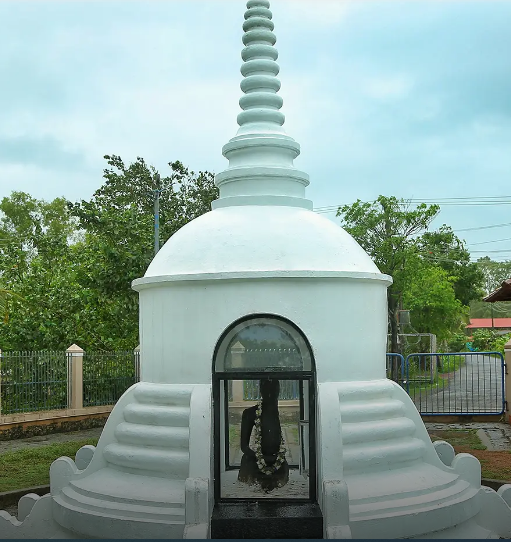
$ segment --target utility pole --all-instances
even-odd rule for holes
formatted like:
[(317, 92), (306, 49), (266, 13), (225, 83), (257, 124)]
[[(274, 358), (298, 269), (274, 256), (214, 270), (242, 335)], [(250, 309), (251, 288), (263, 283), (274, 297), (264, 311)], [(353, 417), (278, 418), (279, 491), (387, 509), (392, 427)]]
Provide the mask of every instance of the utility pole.
[(161, 181), (159, 173), (156, 173), (154, 177), (155, 184), (154, 195), (154, 249), (155, 257), (158, 252), (160, 247), (159, 244), (159, 202), (161, 191)]

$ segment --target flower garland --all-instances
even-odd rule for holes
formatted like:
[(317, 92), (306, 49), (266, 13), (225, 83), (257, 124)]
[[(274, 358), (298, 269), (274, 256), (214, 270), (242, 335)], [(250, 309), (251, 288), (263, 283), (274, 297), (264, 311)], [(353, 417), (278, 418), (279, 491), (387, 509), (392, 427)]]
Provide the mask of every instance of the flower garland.
[(281, 441), (280, 448), (275, 461), (272, 465), (267, 465), (261, 450), (261, 443), (262, 439), (261, 432), (261, 424), (262, 404), (259, 402), (256, 409), (255, 426), (255, 452), (258, 469), (265, 475), (271, 475), (278, 471), (285, 461), (286, 451), (284, 445), (284, 441), (281, 430)]

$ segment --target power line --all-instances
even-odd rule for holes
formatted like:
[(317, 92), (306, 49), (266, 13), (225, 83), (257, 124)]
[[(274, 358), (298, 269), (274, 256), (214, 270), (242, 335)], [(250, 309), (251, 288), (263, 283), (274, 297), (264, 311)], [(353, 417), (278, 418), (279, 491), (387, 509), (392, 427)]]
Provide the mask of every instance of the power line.
[(429, 261), (436, 262), (455, 263), (459, 263), (459, 260), (450, 259), (445, 257), (429, 256), (422, 254), (421, 257)]
[[(434, 204), (443, 205), (462, 205), (477, 206), (500, 205), (511, 205), (511, 196), (472, 196), (470, 197), (429, 198), (421, 199), (415, 198), (405, 199), (405, 201), (399, 203), (400, 205), (415, 204), (419, 204), (424, 203), (430, 205)], [(328, 213), (336, 211), (345, 204), (340, 204), (338, 205), (325, 206), (314, 208), (314, 211), (320, 213)], [(376, 199), (371, 201), (361, 203), (375, 203)]]
[(511, 240), (511, 238), (502, 238), (504, 239), (493, 240), (480, 242), (472, 243), (467, 244), (467, 246), (472, 246), (486, 244), (490, 243), (494, 243), (503, 241), (507, 241)]
[(511, 253), (511, 249), (504, 249), (500, 250), (480, 250), (470, 251), (473, 253)]
[[(482, 226), (467, 228), (452, 230), (458, 232), (477, 231), (487, 229), (497, 228), (502, 227), (511, 226), (511, 221), (510, 223), (506, 223), (484, 226)], [(321, 207), (315, 208), (314, 211), (320, 214), (323, 213), (327, 213), (335, 211), (342, 205), (337, 205), (339, 206)], [(367, 202), (370, 203), (375, 203), (373, 202)]]
[(411, 198), (410, 201), (431, 201), (454, 200), (472, 200), (476, 199), (479, 200), (510, 199), (511, 195), (507, 196), (473, 196), (457, 197), (435, 198), (427, 198), (423, 199), (417, 198)]
[(511, 223), (502, 223), (504, 224), (500, 224), (492, 225), (475, 227), (462, 229), (455, 230), (455, 231), (460, 232), (472, 231), (488, 229), (501, 227), (510, 226), (511, 226)]
[[(427, 202), (423, 201), (417, 202), (412, 201), (410, 202), (403, 203), (399, 205), (405, 205), (408, 203), (412, 205), (417, 205), (420, 203), (425, 203), (429, 205), (437, 204), (441, 206), (484, 206), (507, 205), (511, 205), (511, 201), (495, 202), (443, 202), (435, 201)], [(322, 214), (326, 214), (334, 212), (338, 212), (336, 211), (345, 204), (340, 204), (335, 206), (323, 207), (319, 207), (312, 209), (317, 213)], [(365, 203), (375, 203), (373, 202), (362, 202)]]

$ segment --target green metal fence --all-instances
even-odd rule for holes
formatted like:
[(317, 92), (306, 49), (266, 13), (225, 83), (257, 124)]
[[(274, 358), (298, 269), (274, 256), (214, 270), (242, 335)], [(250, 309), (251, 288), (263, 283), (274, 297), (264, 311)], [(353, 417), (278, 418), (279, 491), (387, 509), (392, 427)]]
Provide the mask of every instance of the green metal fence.
[(115, 404), (124, 392), (139, 379), (137, 367), (137, 354), (132, 351), (104, 352), (84, 352), (83, 363), (83, 407)]
[(68, 391), (68, 357), (66, 352), (44, 351), (22, 351), (18, 352), (1, 352), (0, 357), (0, 413), (4, 415), (45, 410), (62, 409), (67, 407)]
[[(295, 380), (280, 380), (280, 387), (279, 400), (298, 400), (300, 395), (299, 390), (299, 383)], [(259, 380), (245, 380), (243, 384), (244, 400), (260, 400), (261, 398), (259, 388)]]
[[(0, 352), (0, 414), (4, 415), (70, 408), (72, 404), (72, 379), (74, 367), (72, 353), (63, 351), (23, 351), (19, 352)], [(119, 352), (83, 352), (82, 374), (83, 390), (83, 407), (114, 404), (129, 387), (140, 379), (140, 351), (123, 351)]]

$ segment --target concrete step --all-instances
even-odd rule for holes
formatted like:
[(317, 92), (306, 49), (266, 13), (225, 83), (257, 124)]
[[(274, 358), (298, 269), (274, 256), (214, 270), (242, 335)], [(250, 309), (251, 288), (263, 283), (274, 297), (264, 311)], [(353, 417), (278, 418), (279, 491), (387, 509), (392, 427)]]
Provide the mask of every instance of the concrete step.
[(148, 383), (146, 382), (142, 382), (134, 389), (134, 396), (139, 403), (174, 406), (189, 406), (193, 386), (186, 387)]
[(377, 441), (411, 436), (415, 433), (416, 427), (411, 419), (404, 417), (397, 417), (384, 420), (372, 420), (355, 423), (344, 423), (342, 427), (342, 432), (343, 444), (350, 444)]
[(125, 420), (130, 423), (145, 425), (165, 426), (174, 427), (189, 427), (190, 408), (187, 406), (166, 406), (147, 404), (131, 403), (125, 407), (123, 412)]
[(159, 472), (163, 475), (176, 479), (180, 479), (184, 480), (188, 477), (189, 467), (189, 454), (188, 450), (174, 448), (146, 447), (127, 444), (115, 443), (111, 443), (104, 448), (103, 455), (108, 463), (124, 468), (153, 472)]
[(365, 469), (373, 467), (384, 468), (388, 468), (393, 465), (421, 459), (426, 449), (426, 445), (422, 440), (415, 438), (399, 438), (387, 441), (380, 441), (359, 443), (346, 446), (343, 451), (344, 471)]
[(123, 422), (118, 425), (115, 430), (115, 436), (120, 443), (125, 444), (147, 446), (154, 446), (170, 448), (187, 449), (189, 445), (189, 427), (184, 427), (158, 426)]

